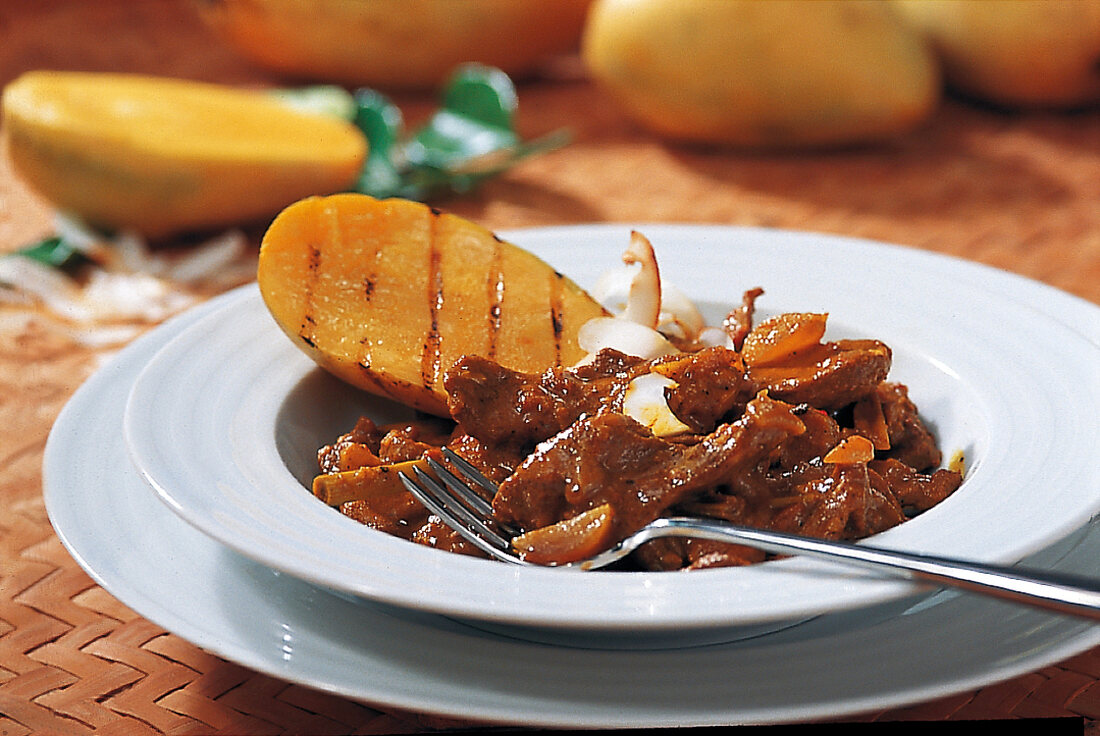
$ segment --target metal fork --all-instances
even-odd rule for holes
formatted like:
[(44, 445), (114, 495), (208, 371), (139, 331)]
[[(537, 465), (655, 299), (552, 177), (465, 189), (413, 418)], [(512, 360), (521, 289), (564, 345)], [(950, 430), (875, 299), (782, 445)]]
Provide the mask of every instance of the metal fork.
[[(752, 528), (714, 520), (683, 517), (658, 518), (604, 552), (582, 561), (559, 566), (566, 569), (595, 570), (620, 560), (646, 541), (667, 536), (687, 537), (740, 544), (776, 554), (807, 556), (892, 574), (907, 579), (944, 585), (1061, 613), (1100, 620), (1100, 580), (889, 550), (856, 544), (805, 537), (787, 533)], [(464, 459), (446, 447), (442, 452), (461, 477), (433, 458), (425, 458), (436, 478), (414, 465), (415, 480), (403, 472), (399, 474), (406, 488), (432, 513), (474, 545), (497, 560), (520, 565), (531, 565), (513, 549), (512, 540), (521, 531), (493, 518), (491, 502), (497, 486)]]

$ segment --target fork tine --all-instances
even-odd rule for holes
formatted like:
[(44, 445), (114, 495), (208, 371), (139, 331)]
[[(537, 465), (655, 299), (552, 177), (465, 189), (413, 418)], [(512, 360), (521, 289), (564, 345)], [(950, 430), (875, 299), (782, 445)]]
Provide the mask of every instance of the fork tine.
[[(435, 497), (421, 487), (403, 471), (399, 471), (398, 476), (406, 488), (428, 511), (441, 517), (448, 525), (452, 525), (452, 520), (457, 526), (457, 520), (442, 504), (437, 501)], [(417, 470), (414, 466), (413, 471)]]
[(484, 538), (494, 546), (501, 549), (509, 549), (510, 543), (487, 526), (483, 519), (472, 513), (456, 497), (448, 495), (446, 489), (427, 473), (414, 465), (413, 471), (420, 483), (420, 489), (426, 493), (430, 491), (433, 500), (444, 513), (439, 515), (444, 519), (451, 518), (457, 519), (462, 526), (474, 532), (480, 537)]
[(488, 499), (490, 502), (497, 492), (497, 485), (483, 474), (473, 465), (448, 447), (443, 447), (442, 452), (446, 459), (458, 469), (468, 481), (474, 483), (488, 493)]
[[(487, 492), (487, 496), (480, 494), (477, 489), (464, 482), (446, 467), (430, 456), (425, 458), (429, 465), (452, 491), (470, 507), (480, 514), (482, 519), (495, 519), (492, 501), (497, 491), (497, 485), (470, 462), (456, 453), (448, 447), (442, 447), (442, 454), (467, 480)], [(495, 527), (510, 539), (519, 535), (522, 531), (513, 525), (495, 520)]]
[(491, 516), (493, 512), (492, 506), (485, 498), (465, 484), (444, 466), (430, 456), (425, 458), (430, 467), (443, 482), (458, 498), (465, 502), (483, 517)]
[(416, 482), (404, 472), (399, 472), (399, 477), (407, 489), (429, 510), (468, 541), (494, 558), (518, 564), (527, 564), (516, 555), (512, 550), (510, 541), (485, 524), (484, 520), (465, 507), (458, 498), (448, 493), (446, 488), (419, 467), (414, 466), (412, 470), (416, 478)]

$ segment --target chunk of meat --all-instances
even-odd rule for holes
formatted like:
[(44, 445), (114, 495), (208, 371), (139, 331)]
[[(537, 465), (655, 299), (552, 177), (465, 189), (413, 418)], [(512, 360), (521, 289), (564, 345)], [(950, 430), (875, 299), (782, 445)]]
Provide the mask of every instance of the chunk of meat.
[(340, 436), (332, 444), (323, 446), (318, 452), (318, 464), (321, 473), (332, 473), (351, 470), (361, 467), (379, 464), (378, 451), (383, 432), (372, 420), (364, 416), (359, 418), (352, 430)]
[(376, 495), (366, 499), (359, 499), (345, 502), (340, 507), (340, 511), (347, 516), (369, 527), (398, 537), (407, 538), (427, 521), (428, 513), (424, 506), (407, 492), (385, 496)]
[(776, 470), (789, 471), (798, 466), (824, 457), (842, 439), (842, 430), (834, 418), (825, 412), (805, 405), (798, 405), (794, 410), (806, 427), (806, 432), (790, 438), (783, 443), (775, 460)]
[(722, 347), (712, 347), (671, 360), (666, 360), (655, 365), (653, 370), (675, 381), (677, 385), (667, 392), (667, 403), (672, 412), (696, 433), (706, 433), (712, 431), (723, 417), (732, 411), (740, 412), (756, 392), (755, 386), (747, 379), (743, 362), (739, 354)]
[(891, 449), (884, 456), (898, 460), (916, 470), (924, 470), (937, 467), (941, 463), (942, 455), (931, 432), (922, 420), (914, 403), (910, 400), (907, 387), (897, 383), (883, 383), (876, 387), (874, 397), (880, 404)]
[(675, 537), (667, 537), (649, 541), (641, 546), (631, 556), (633, 562), (644, 569), (653, 571), (694, 570), (721, 567), (745, 566), (761, 562), (766, 559), (766, 553), (746, 546), (698, 539)]
[(410, 493), (401, 505), (383, 506), (375, 499), (349, 501), (341, 505), (339, 509), (344, 515), (369, 527), (409, 541), (453, 552), (487, 558), (486, 554), (467, 541), (435, 515), (429, 513)]
[(394, 463), (418, 459), (427, 451), (444, 443), (449, 435), (427, 431), (419, 425), (408, 425), (392, 429), (384, 435), (379, 445), (378, 455), (385, 463)]
[(438, 517), (434, 515), (427, 515), (423, 524), (406, 537), (411, 541), (424, 545), (455, 553), (479, 557), (487, 557), (487, 555), (448, 526)]
[(751, 401), (741, 419), (721, 426), (695, 444), (684, 445), (657, 438), (636, 421), (611, 411), (583, 418), (537, 448), (499, 489), (493, 504), (496, 517), (525, 529), (543, 527), (605, 503), (614, 508), (615, 538), (621, 538), (660, 516), (668, 508), (770, 457), (784, 439), (802, 433), (805, 428), (791, 406), (762, 395)]
[(513, 473), (526, 456), (513, 446), (488, 444), (466, 433), (459, 433), (447, 444), (451, 449), (470, 463), (489, 479), (498, 484)]
[(528, 445), (552, 436), (566, 428), (582, 414), (597, 411), (605, 399), (600, 393), (600, 386), (594, 381), (586, 381), (567, 371), (552, 368), (540, 376), (511, 370), (481, 356), (463, 356), (445, 374), (444, 383), (452, 416), (467, 433), (487, 443), (498, 444)]
[(873, 485), (864, 464), (837, 464), (823, 467), (819, 472), (807, 472), (793, 490), (798, 499), (783, 508), (774, 518), (770, 526), (778, 530), (827, 539), (859, 538), (873, 534), (902, 522), (906, 518), (894, 497)]
[(582, 416), (596, 414), (607, 408), (617, 411), (621, 408), (623, 395), (632, 379), (650, 372), (658, 372), (680, 384), (669, 392), (668, 403), (674, 414), (697, 432), (709, 431), (723, 415), (752, 396), (752, 386), (746, 380), (742, 362), (737, 353), (715, 346), (698, 352), (645, 361), (635, 360), (611, 350), (601, 351), (594, 363), (575, 369), (553, 368), (540, 375), (516, 372), (480, 356), (465, 356), (453, 364), (443, 380), (449, 397), (449, 409), (463, 431), (487, 443), (532, 446), (561, 432)]
[(931, 473), (921, 473), (893, 457), (868, 463), (869, 471), (881, 477), (898, 501), (911, 515), (924, 511), (941, 502), (958, 489), (962, 482), (962, 475), (954, 470), (938, 469)]
[(821, 344), (800, 352), (781, 362), (748, 368), (748, 376), (762, 388), (767, 388), (773, 397), (792, 403), (806, 403), (818, 408), (828, 410), (839, 409), (873, 393), (889, 372), (893, 356), (888, 346), (876, 340), (840, 340)]

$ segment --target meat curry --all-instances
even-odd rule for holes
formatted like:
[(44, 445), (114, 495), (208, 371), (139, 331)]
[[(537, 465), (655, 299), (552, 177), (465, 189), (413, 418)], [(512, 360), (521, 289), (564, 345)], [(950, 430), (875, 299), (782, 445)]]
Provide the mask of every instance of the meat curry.
[[(830, 539), (857, 539), (886, 530), (941, 502), (962, 484), (960, 470), (941, 468), (942, 454), (903, 384), (890, 381), (891, 348), (876, 339), (823, 341), (826, 315), (790, 313), (752, 325), (757, 289), (747, 293), (725, 322), (726, 345), (679, 344), (675, 353), (645, 360), (607, 347), (579, 366), (553, 368), (540, 374), (520, 373), (473, 354), (462, 357), (444, 374), (450, 420), (431, 419), (382, 428), (365, 416), (349, 431), (321, 449), (314, 493), (344, 514), (368, 526), (415, 542), (462, 554), (483, 554), (425, 510), (401, 485), (396, 473), (446, 445), (500, 485), (492, 504), (496, 519), (529, 531), (549, 529), (595, 511), (607, 547), (660, 516), (690, 515)], [(741, 545), (668, 537), (645, 543), (623, 565), (627, 569), (676, 570), (752, 564), (765, 560), (765, 554)], [(633, 389), (646, 377), (658, 377), (675, 430), (659, 432), (626, 409)], [(557, 546), (552, 554), (531, 554), (531, 560), (549, 564), (570, 562), (591, 552), (579, 538), (575, 548)]]

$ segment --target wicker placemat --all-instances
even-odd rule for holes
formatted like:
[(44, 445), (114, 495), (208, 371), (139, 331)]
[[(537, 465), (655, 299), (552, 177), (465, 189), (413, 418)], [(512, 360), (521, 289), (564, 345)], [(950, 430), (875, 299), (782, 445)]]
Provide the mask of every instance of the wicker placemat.
[[(708, 222), (803, 229), (867, 237), (948, 253), (1015, 271), (1100, 304), (1100, 113), (1010, 114), (950, 101), (922, 132), (876, 149), (793, 155), (718, 152), (665, 146), (639, 131), (566, 63), (553, 79), (536, 80), (521, 87), (521, 126), (530, 136), (569, 126), (575, 142), (564, 150), (532, 161), (471, 196), (445, 203), (445, 207), (496, 229), (582, 222)], [(96, 585), (65, 552), (46, 519), (41, 492), (41, 456), (50, 425), (69, 396), (105, 357), (25, 309), (0, 307), (0, 735), (107, 733), (382, 733), (427, 731), (457, 725), (415, 714), (387, 712), (267, 677), (209, 654), (138, 616)], [(125, 0), (12, 0), (0, 8), (0, 84), (26, 69), (42, 67), (141, 71), (239, 83), (272, 82), (211, 41), (185, 1), (129, 2)], [(867, 714), (859, 720), (917, 720), (1085, 717), (1088, 732), (1100, 734), (1100, 648), (1007, 682), (910, 707)], [(51, 210), (17, 181), (0, 158), (0, 252), (9, 251), (51, 229)], [(435, 101), (398, 98), (414, 120)]]

